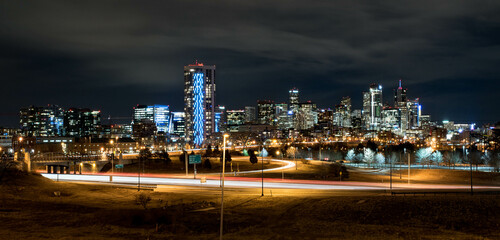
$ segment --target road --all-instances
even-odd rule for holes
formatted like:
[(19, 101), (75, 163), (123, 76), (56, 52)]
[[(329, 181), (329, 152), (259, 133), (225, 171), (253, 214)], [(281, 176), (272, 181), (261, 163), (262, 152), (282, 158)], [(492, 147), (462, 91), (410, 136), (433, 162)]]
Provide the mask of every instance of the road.
[[(139, 183), (143, 185), (154, 185), (160, 188), (163, 186), (186, 186), (206, 188), (220, 187), (220, 182), (219, 173), (199, 175), (195, 180), (192, 175), (188, 176), (168, 174), (141, 174), (140, 178), (136, 173), (92, 174), (52, 174), (42, 173), (42, 176), (57, 181), (64, 181), (94, 183), (105, 184), (117, 184), (138, 185)], [(276, 189), (300, 189), (323, 190), (385, 190), (389, 189), (389, 183), (338, 181), (302, 180), (264, 178), (264, 187)], [(393, 183), (392, 185), (394, 190), (465, 190), (470, 189), (470, 185), (423, 184), (415, 184)], [(226, 176), (230, 173), (226, 173), (225, 182), (225, 186), (231, 188), (258, 188), (262, 187), (262, 178), (256, 178)], [(271, 161), (280, 162), (283, 166), (263, 170), (265, 172), (280, 171), (295, 167), (294, 161), (285, 160), (271, 159)], [(499, 186), (474, 186), (475, 189), (500, 190)], [(261, 172), (262, 170), (253, 170), (251, 171), (243, 171), (238, 174)], [(206, 182), (202, 183), (200, 177), (206, 178)]]
[[(111, 177), (109, 174), (84, 175), (66, 174), (47, 174), (45, 173), (41, 176), (58, 181), (85, 182), (89, 183), (112, 184), (117, 184), (138, 185), (139, 180), (141, 185), (156, 185), (160, 187), (166, 185), (200, 187), (220, 187), (220, 181), (218, 177), (207, 177), (206, 183), (201, 183), (200, 179), (173, 177), (168, 177), (160, 175), (150, 174), (140, 177), (129, 174), (116, 174)], [(287, 189), (300, 189), (323, 190), (388, 190), (390, 184), (384, 183), (362, 182), (349, 182), (331, 181), (276, 179), (266, 178), (264, 181), (264, 188)], [(393, 189), (398, 190), (466, 190), (470, 188), (470, 185), (456, 185), (434, 184), (393, 184)], [(231, 188), (261, 188), (261, 178), (230, 177), (226, 177), (225, 186)], [(499, 186), (475, 186), (474, 189), (500, 190)]]

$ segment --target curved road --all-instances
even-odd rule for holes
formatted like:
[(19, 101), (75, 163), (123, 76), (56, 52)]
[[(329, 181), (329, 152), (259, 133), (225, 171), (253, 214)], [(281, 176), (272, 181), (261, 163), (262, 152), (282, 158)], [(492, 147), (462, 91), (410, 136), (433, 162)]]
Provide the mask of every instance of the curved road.
[[(200, 179), (189, 178), (180, 176), (157, 174), (147, 174), (139, 176), (134, 174), (126, 173), (117, 173), (111, 176), (110, 174), (96, 174), (90, 175), (84, 174), (80, 175), (70, 174), (52, 174), (42, 173), (42, 176), (53, 180), (62, 181), (67, 181), (88, 182), (104, 184), (115, 184), (138, 185), (139, 181), (141, 185), (156, 185), (160, 188), (164, 185), (170, 185), (200, 187), (220, 187), (220, 180), (218, 176), (206, 176), (206, 182), (202, 183)], [(264, 178), (264, 188), (299, 189), (330, 190), (386, 190), (390, 187), (388, 183), (333, 181), (278, 179)], [(465, 190), (470, 189), (470, 185), (421, 184), (400, 184), (393, 184), (393, 189), (398, 190), (420, 189), (437, 190)], [(262, 178), (232, 177), (225, 177), (225, 186), (239, 188), (258, 188), (262, 187)], [(291, 161), (285, 160), (272, 159), (270, 160), (284, 163), (285, 165), (280, 167), (269, 169), (264, 169), (265, 172), (272, 171), (278, 171), (295, 167), (295, 163)], [(474, 189), (481, 189), (500, 190), (500, 186), (475, 186)], [(251, 173), (260, 172), (263, 170), (254, 170), (250, 171), (239, 172), (241, 173)]]

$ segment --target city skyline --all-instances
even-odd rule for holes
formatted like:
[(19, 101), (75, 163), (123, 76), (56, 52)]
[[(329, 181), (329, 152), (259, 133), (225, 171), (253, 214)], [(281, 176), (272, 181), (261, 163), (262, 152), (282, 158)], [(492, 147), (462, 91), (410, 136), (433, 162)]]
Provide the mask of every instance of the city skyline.
[[(361, 106), (362, 92), (369, 84), (376, 82), (391, 90), (397, 87), (397, 80), (402, 78), (411, 95), (419, 96), (426, 111), (437, 120), (452, 119), (462, 122), (497, 122), (500, 116), (495, 100), (496, 91), (492, 88), (498, 81), (498, 56), (494, 54), (499, 37), (496, 30), (498, 2), (480, 5), (469, 2), (442, 1), (438, 4), (427, 2), (414, 3), (409, 6), (391, 2), (372, 4), (335, 2), (318, 4), (294, 3), (293, 9), (276, 2), (272, 13), (265, 10), (268, 5), (261, 2), (230, 4), (223, 2), (210, 3), (210, 12), (202, 11), (209, 3), (201, 3), (191, 6), (188, 2), (170, 3), (165, 12), (156, 10), (166, 8), (160, 3), (146, 6), (140, 11), (132, 11), (134, 5), (124, 1), (117, 10), (111, 3), (98, 2), (79, 7), (67, 2), (59, 2), (57, 12), (49, 4), (39, 3), (22, 4), (11, 2), (2, 7), (2, 26), (7, 30), (0, 34), (1, 61), (0, 66), (5, 89), (16, 89), (2, 93), (0, 100), (13, 102), (0, 111), (0, 126), (16, 126), (19, 108), (31, 105), (63, 104), (67, 107), (88, 107), (101, 110), (111, 116), (130, 116), (130, 107), (139, 104), (169, 104), (173, 111), (182, 111), (183, 85), (181, 67), (196, 60), (218, 66), (218, 103), (232, 110), (255, 104), (257, 99), (273, 98), (276, 102), (284, 102), (287, 98), (286, 90), (296, 87), (306, 96), (323, 108), (334, 106), (342, 96), (351, 96), (354, 106)], [(188, 5), (204, 19), (203, 23), (178, 13)], [(84, 11), (90, 13), (96, 21), (85, 21)]]
[[(402, 87), (402, 79), (399, 79), (397, 88), (393, 89), (385, 90), (385, 95), (381, 94), (377, 101), (380, 109), (377, 110), (380, 118), (380, 112), (382, 109), (395, 107), (396, 109), (404, 107), (401, 103), (416, 101), (416, 106), (421, 110), (423, 104), (419, 104), (420, 98), (411, 95), (407, 97), (408, 88), (406, 86)], [(293, 87), (288, 91), (289, 95), (288, 96), (289, 98), (282, 101), (277, 101), (272, 97), (264, 99), (257, 99), (254, 104), (244, 106), (240, 106), (233, 108), (229, 108), (224, 105), (221, 105), (217, 102), (212, 110), (215, 110), (215, 106), (222, 106), (225, 111), (236, 111), (243, 110), (248, 107), (257, 107), (260, 101), (270, 101), (276, 106), (283, 104), (293, 106), (293, 104), (311, 102), (317, 105), (316, 103), (303, 96), (303, 100), (298, 98), (300, 89)], [(353, 99), (349, 96), (342, 96), (337, 103), (333, 103), (331, 106), (321, 107), (317, 107), (317, 111), (324, 110), (335, 110), (338, 106), (338, 102), (342, 102), (346, 98), (348, 98), (350, 107), (348, 112), (351, 113), (357, 110), (368, 113), (367, 116), (372, 114), (372, 106), (365, 107), (366, 98), (365, 94), (369, 94), (367, 98), (371, 98), (370, 89), (375, 88), (382, 93), (383, 85), (372, 83), (367, 90), (370, 91), (361, 91), (362, 98), (363, 98), (361, 106), (351, 105), (350, 101)], [(133, 123), (135, 107), (132, 107), (131, 115), (119, 117), (108, 115), (104, 112), (103, 123), (112, 124), (126, 124)], [(462, 121), (458, 120), (457, 122), (480, 124), (495, 124), (496, 121), (491, 122), (483, 121), (476, 122), (470, 121)], [(205, 65), (196, 61), (195, 64), (188, 64), (184, 69), (199, 66), (203, 67)], [(454, 119), (447, 118), (445, 119), (434, 119), (431, 121), (439, 123), (442, 121), (457, 121)], [(58, 104), (47, 104), (48, 107), (54, 105), (70, 109), (75, 107), (73, 106), (69, 107)], [(31, 104), (30, 107), (44, 107), (44, 105)], [(185, 95), (184, 99), (186, 105), (189, 101), (190, 98)], [(176, 112), (181, 113), (186, 111), (181, 109), (180, 111), (172, 110), (172, 113)], [(211, 94), (210, 97), (207, 96), (210, 101), (215, 101)], [(160, 103), (160, 105), (166, 105), (167, 108), (170, 108), (170, 104)], [(215, 65), (207, 65), (209, 69), (215, 67)], [(191, 77), (187, 77), (184, 81), (190, 81)], [(209, 109), (210, 103), (208, 101), (206, 108)], [(158, 103), (145, 104), (148, 105), (158, 105)], [(191, 91), (188, 87), (184, 91)], [(209, 123), (209, 128), (211, 128), (212, 123)], [(207, 90), (213, 88), (207, 86)], [(292, 91), (293, 93), (296, 97), (292, 97)], [(213, 96), (214, 98), (216, 93), (214, 91)], [(179, 109), (174, 106), (172, 109)], [(83, 108), (88, 108), (88, 106), (83, 106)], [(425, 112), (425, 114), (431, 115), (429, 113)], [(143, 104), (135, 104), (138, 106)], [(185, 86), (191, 86), (189, 84)]]

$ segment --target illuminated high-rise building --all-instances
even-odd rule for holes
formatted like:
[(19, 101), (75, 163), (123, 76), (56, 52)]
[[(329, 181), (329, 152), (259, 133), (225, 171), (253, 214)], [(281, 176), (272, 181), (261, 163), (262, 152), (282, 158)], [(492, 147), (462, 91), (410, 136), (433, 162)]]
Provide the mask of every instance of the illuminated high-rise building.
[(402, 81), (400, 78), (398, 87), (395, 91), (394, 96), (394, 106), (400, 110), (400, 128), (402, 132), (405, 132), (409, 127), (409, 113), (408, 108), (407, 89), (402, 88)]
[(132, 109), (134, 109), (133, 118), (133, 126), (138, 127), (142, 124), (148, 124), (150, 123), (155, 125), (157, 129), (153, 132), (162, 132), (166, 134), (171, 133), (172, 117), (168, 105), (138, 105)]
[(99, 129), (101, 125), (101, 116), (100, 111), (87, 109), (73, 108), (69, 108), (64, 114), (64, 131), (66, 136), (73, 136), (77, 137), (92, 136), (99, 134)]
[(298, 105), (300, 101), (299, 100), (299, 90), (296, 88), (291, 88), (293, 89), (289, 90), (289, 99), (290, 105)]
[(215, 112), (214, 119), (215, 123), (215, 127), (213, 131), (215, 133), (224, 131), (224, 127), (227, 123), (227, 112), (225, 106), (217, 106)]
[(336, 116), (334, 124), (335, 125), (343, 127), (350, 127), (351, 125), (351, 109), (352, 105), (351, 103), (351, 99), (348, 95), (347, 97), (343, 97), (339, 105), (336, 106)]
[(407, 90), (402, 88), (402, 81), (400, 78), (398, 88), (396, 89), (394, 97), (394, 106), (398, 108), (399, 108), (406, 104), (407, 98), (406, 96)]
[(258, 120), (259, 124), (263, 124), (272, 125), (274, 121), (275, 111), (275, 105), (273, 101), (269, 100), (259, 100), (257, 103)]
[(256, 122), (256, 108), (253, 106), (245, 106), (245, 122)]
[(216, 128), (215, 114), (216, 110), (215, 99), (216, 90), (215, 75), (215, 65), (206, 65), (196, 62), (196, 63), (184, 66), (184, 102), (185, 124), (185, 134), (187, 142), (191, 142), (198, 146), (203, 145), (207, 138), (208, 138), (215, 132)]
[(371, 97), (370, 92), (363, 92), (363, 99), (362, 116), (362, 120), (364, 128), (368, 129), (370, 127), (371, 117)]
[(32, 106), (25, 108), (20, 109), (20, 120), (21, 130), (25, 135), (30, 136), (62, 136), (63, 134), (64, 110), (56, 105), (50, 105), (41, 107)]
[(171, 133), (175, 135), (180, 138), (184, 138), (185, 136), (185, 113), (183, 112), (172, 112), (172, 120)]
[(420, 127), (421, 126), (420, 122), (421, 112), (421, 106), (419, 103), (419, 98), (418, 98), (411, 100), (407, 101), (407, 113), (408, 125), (408, 129), (416, 129)]
[(383, 108), (382, 86), (377, 84), (371, 84), (369, 92), (370, 94), (370, 128), (368, 129), (374, 130), (378, 130), (381, 122), (381, 115)]
[(228, 110), (227, 113), (227, 124), (230, 125), (241, 125), (245, 124), (245, 110)]
[(318, 114), (316, 104), (310, 101), (306, 101), (308, 102), (300, 103), (300, 105), (299, 110), (296, 117), (297, 121), (295, 123), (295, 128), (300, 130), (304, 130), (313, 128), (316, 123), (317, 125), (318, 121)]

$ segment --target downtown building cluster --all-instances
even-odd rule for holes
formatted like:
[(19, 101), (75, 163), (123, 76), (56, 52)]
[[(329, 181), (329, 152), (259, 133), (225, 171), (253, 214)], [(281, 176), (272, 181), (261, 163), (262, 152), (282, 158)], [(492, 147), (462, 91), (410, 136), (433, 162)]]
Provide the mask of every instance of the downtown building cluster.
[[(20, 109), (20, 129), (8, 131), (5, 136), (17, 135), (36, 139), (31, 142), (41, 143), (78, 142), (109, 143), (109, 139), (136, 144), (130, 151), (142, 146), (165, 148), (203, 147), (209, 144), (218, 145), (224, 132), (231, 133), (233, 143), (242, 145), (259, 142), (265, 139), (282, 139), (288, 141), (364, 141), (368, 139), (376, 139), (387, 143), (404, 141), (433, 143), (437, 146), (452, 142), (463, 143), (474, 129), (474, 124), (456, 124), (452, 121), (432, 122), (429, 115), (422, 114), (422, 106), (417, 98), (409, 98), (401, 80), (393, 91), (389, 91), (389, 102), (384, 102), (384, 88), (379, 84), (371, 84), (362, 94), (362, 108), (353, 108), (351, 97), (346, 96), (341, 98), (339, 103), (330, 108), (318, 108), (313, 101), (302, 101), (299, 89), (293, 88), (288, 90), (288, 102), (277, 102), (267, 99), (257, 100), (255, 106), (246, 106), (240, 109), (229, 109), (216, 103), (216, 66), (195, 62), (184, 67), (184, 104), (182, 112), (172, 112), (169, 105), (137, 105), (133, 108), (129, 124), (112, 124), (113, 118), (108, 118), (108, 124), (101, 124), (101, 111), (84, 108), (70, 108), (66, 110), (56, 105), (40, 106), (32, 106)], [(482, 134), (487, 134), (494, 127), (487, 127)]]

